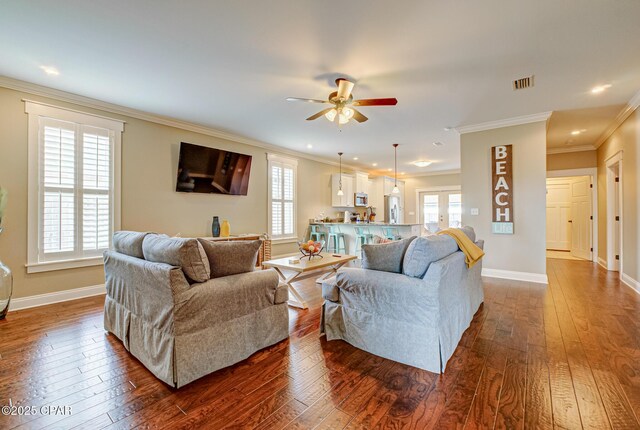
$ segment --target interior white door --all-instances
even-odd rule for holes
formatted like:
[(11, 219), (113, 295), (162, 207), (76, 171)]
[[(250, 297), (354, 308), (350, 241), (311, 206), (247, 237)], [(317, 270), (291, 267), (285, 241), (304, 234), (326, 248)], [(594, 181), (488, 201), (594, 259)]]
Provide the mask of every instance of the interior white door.
[(419, 206), (420, 216), (423, 232), (435, 233), (440, 230), (452, 227), (461, 227), (461, 210), (462, 208), (461, 195), (460, 191), (443, 191), (441, 192), (420, 192), (419, 197), (421, 203)]
[(547, 249), (556, 250), (569, 251), (571, 247), (571, 230), (570, 226), (571, 200), (571, 182), (569, 178), (547, 179), (546, 215), (547, 219), (546, 246)]
[(571, 254), (576, 257), (591, 260), (592, 256), (591, 246), (592, 240), (591, 233), (592, 229), (591, 224), (591, 202), (590, 177), (580, 177), (572, 180), (571, 185)]

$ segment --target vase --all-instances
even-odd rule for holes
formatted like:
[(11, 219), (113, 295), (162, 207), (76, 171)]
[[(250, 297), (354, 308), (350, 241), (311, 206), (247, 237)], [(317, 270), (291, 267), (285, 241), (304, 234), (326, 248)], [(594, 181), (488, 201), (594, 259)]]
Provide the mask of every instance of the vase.
[(220, 235), (220, 227), (219, 218), (218, 216), (214, 216), (213, 218), (212, 227), (212, 236), (215, 237), (219, 237)]
[(12, 294), (12, 274), (10, 269), (0, 260), (0, 320), (4, 319), (8, 311), (11, 298)]
[(221, 237), (229, 237), (230, 235), (230, 222), (229, 224), (228, 220), (223, 220), (220, 233)]

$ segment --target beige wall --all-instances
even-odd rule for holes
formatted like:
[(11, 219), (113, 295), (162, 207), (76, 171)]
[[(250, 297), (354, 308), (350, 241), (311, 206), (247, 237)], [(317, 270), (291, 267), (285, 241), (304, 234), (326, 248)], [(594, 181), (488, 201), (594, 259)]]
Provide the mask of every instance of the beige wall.
[(598, 211), (599, 215), (598, 236), (598, 254), (599, 258), (606, 261), (607, 257), (607, 209), (606, 160), (623, 150), (622, 170), (623, 208), (622, 218), (623, 238), (623, 255), (622, 259), (623, 273), (635, 280), (640, 281), (640, 178), (638, 173), (640, 169), (640, 115), (636, 109), (597, 150), (598, 171)]
[[(462, 222), (475, 228), (478, 238), (484, 239), (486, 255), (483, 264), (483, 268), (532, 273), (542, 275), (546, 274), (545, 241), (546, 215), (546, 125), (544, 121), (535, 123), (465, 134), (461, 135), (461, 176), (463, 208)], [(490, 147), (504, 144), (513, 144), (514, 235), (499, 235), (491, 233), (492, 216), (491, 163)], [(479, 216), (470, 215), (470, 208), (479, 208)]]
[[(24, 112), (23, 98), (33, 99), (126, 120), (122, 141), (122, 229), (164, 232), (171, 235), (195, 236), (210, 235), (211, 218), (214, 214), (230, 221), (232, 233), (263, 233), (267, 231), (267, 166), (265, 149), (238, 143), (137, 119), (93, 110), (0, 87), (0, 184), (9, 190), (10, 200), (4, 222), (5, 232), (0, 237), (0, 258), (14, 271), (14, 297), (22, 297), (100, 284), (104, 282), (102, 266), (32, 274), (26, 274), (25, 266), (27, 259), (27, 116)], [(233, 196), (178, 193), (174, 191), (180, 141), (231, 150), (252, 155), (253, 161), (248, 196)], [(320, 212), (333, 213), (330, 203), (330, 174), (338, 171), (337, 167), (299, 157), (298, 172), (298, 236), (303, 236), (309, 219)], [(298, 246), (294, 243), (274, 245), (273, 255), (294, 252)]]
[(405, 222), (410, 223), (419, 223), (418, 214), (416, 211), (416, 189), (427, 189), (432, 187), (451, 186), (449, 185), (460, 186), (461, 184), (460, 174), (445, 174), (443, 175), (437, 175), (416, 177), (412, 177), (404, 179), (405, 183)]
[(547, 171), (560, 170), (564, 170), (586, 168), (592, 168), (597, 166), (597, 155), (595, 150), (590, 151), (584, 151), (567, 153), (553, 154), (547, 154)]

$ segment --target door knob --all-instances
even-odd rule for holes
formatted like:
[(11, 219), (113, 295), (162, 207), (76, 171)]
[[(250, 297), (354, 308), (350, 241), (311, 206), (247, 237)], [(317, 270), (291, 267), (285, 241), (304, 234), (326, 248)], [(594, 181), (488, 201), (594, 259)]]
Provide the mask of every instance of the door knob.
[(572, 220), (568, 220), (569, 223), (572, 223)]

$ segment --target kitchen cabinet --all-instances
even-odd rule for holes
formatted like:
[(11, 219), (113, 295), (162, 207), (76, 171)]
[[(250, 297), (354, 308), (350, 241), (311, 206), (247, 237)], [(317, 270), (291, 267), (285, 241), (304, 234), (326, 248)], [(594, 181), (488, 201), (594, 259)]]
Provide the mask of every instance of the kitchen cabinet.
[(369, 193), (368, 188), (368, 173), (356, 172), (355, 175), (355, 188), (354, 192), (357, 193)]
[(340, 185), (340, 174), (332, 174), (332, 207), (350, 207), (348, 208), (354, 207), (354, 195), (355, 179), (353, 175), (346, 174), (342, 174), (342, 185), (343, 195), (339, 196), (337, 195)]
[(369, 206), (376, 208), (380, 207), (379, 206), (379, 202), (381, 201), (376, 185), (376, 180), (372, 179), (370, 179), (366, 182), (368, 182), (367, 186), (367, 190), (369, 202)]

